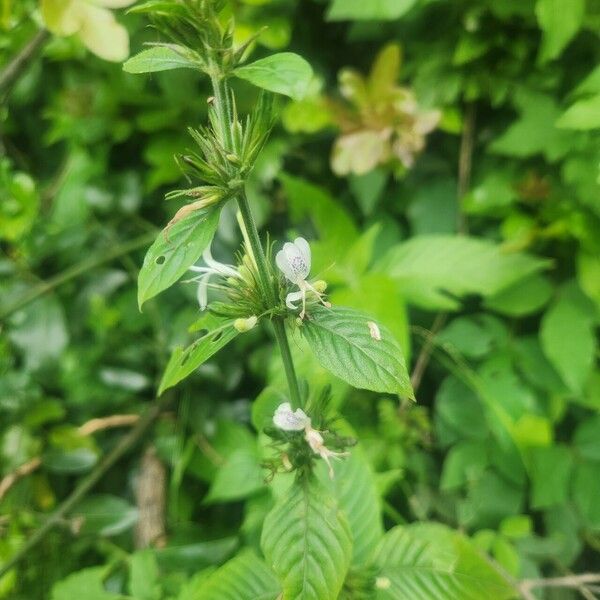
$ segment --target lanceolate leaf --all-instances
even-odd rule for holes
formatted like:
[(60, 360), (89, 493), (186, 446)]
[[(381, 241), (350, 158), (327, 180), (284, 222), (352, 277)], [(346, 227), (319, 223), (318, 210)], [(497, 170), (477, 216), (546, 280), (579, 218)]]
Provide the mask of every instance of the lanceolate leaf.
[(197, 591), (195, 597), (204, 600), (274, 600), (279, 597), (281, 588), (275, 576), (265, 563), (252, 552), (245, 551), (229, 561), (207, 578)]
[(351, 536), (347, 522), (333, 497), (326, 492), (315, 479), (295, 482), (267, 516), (264, 523), (261, 544), (266, 557), (282, 583), (283, 591), (282, 600), (336, 600), (350, 563), (352, 548)]
[(187, 68), (198, 69), (199, 65), (188, 58), (183, 54), (191, 52), (189, 50), (182, 48), (178, 51), (175, 47), (158, 46), (143, 51), (128, 60), (123, 66), (123, 70), (129, 73), (136, 74), (156, 72), (181, 68)]
[(281, 52), (237, 68), (233, 71), (234, 75), (249, 82), (258, 87), (299, 100), (305, 95), (313, 75), (312, 69), (309, 63), (299, 55), (288, 52)]
[(223, 320), (211, 317), (206, 324), (208, 328), (203, 331), (201, 336), (192, 344), (184, 349), (180, 347), (176, 348), (171, 356), (164, 373), (159, 388), (159, 394), (175, 385), (189, 375), (203, 363), (237, 336), (239, 332), (234, 328), (232, 320)]
[(138, 302), (140, 309), (144, 302), (171, 286), (185, 273), (187, 269), (199, 259), (202, 253), (211, 242), (217, 226), (220, 212), (219, 208), (211, 208), (193, 213), (160, 233), (146, 254), (138, 279)]
[(460, 307), (459, 297), (474, 294), (488, 297), (496, 294), (528, 276), (547, 267), (549, 262), (521, 253), (508, 253), (492, 242), (482, 239), (441, 235), (425, 235), (414, 238), (391, 249), (378, 265), (378, 270), (386, 273), (399, 283), (402, 294), (409, 302), (429, 310), (454, 310)]
[(379, 392), (396, 393), (406, 397), (415, 398), (401, 348), (388, 329), (363, 313), (343, 307), (326, 308), (318, 306), (311, 309), (308, 317), (301, 328), (303, 334), (321, 365), (353, 386)]
[(405, 14), (416, 4), (416, 0), (334, 0), (328, 14), (328, 20), (393, 20), (398, 18)]
[(376, 557), (376, 563), (379, 569), (377, 598), (389, 600), (430, 600), (437, 598), (448, 600), (480, 600), (485, 597), (500, 600), (514, 597), (514, 591), (474, 548), (469, 541), (460, 534), (438, 524), (420, 524), (403, 527), (396, 527), (388, 532), (379, 547)]

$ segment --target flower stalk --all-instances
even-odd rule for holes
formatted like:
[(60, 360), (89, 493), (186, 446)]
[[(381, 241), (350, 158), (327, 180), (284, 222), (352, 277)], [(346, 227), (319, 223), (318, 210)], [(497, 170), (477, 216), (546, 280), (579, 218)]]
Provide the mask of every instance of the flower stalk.
[[(238, 193), (236, 198), (241, 218), (245, 228), (252, 253), (256, 262), (260, 287), (269, 306), (274, 307), (277, 302), (274, 285), (270, 277), (267, 259), (247, 197), (244, 190)], [(230, 107), (230, 90), (225, 78), (215, 73), (210, 77), (213, 89), (213, 103), (219, 124), (224, 147), (229, 151), (234, 151), (231, 133), (232, 124), (232, 113)], [(281, 356), (288, 385), (291, 405), (296, 409), (302, 407), (302, 400), (283, 317), (275, 316), (272, 320), (275, 336)]]

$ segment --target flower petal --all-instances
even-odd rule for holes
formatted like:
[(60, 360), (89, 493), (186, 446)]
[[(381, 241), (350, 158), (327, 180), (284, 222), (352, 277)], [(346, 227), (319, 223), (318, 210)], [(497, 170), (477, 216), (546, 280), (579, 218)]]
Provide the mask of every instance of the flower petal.
[(287, 279), (294, 282), (294, 274), (286, 255), (282, 249), (276, 255), (276, 263), (278, 267), (282, 272)]
[(299, 307), (292, 303), (301, 300), (304, 296), (305, 292), (301, 290), (296, 292), (290, 292), (286, 297), (286, 306), (291, 310), (295, 310)]
[(286, 402), (278, 406), (273, 417), (273, 423), (279, 428), (285, 431), (300, 431), (311, 425), (311, 419), (305, 414), (303, 410), (299, 408), (294, 411), (292, 411), (290, 403)]
[(294, 240), (294, 244), (299, 250), (303, 258), (303, 259), (307, 266), (307, 277), (310, 272), (311, 266), (311, 252), (310, 247), (306, 239), (302, 238), (303, 237), (299, 237)]
[(42, 0), (41, 7), (42, 16), (45, 24), (49, 31), (56, 35), (63, 36), (67, 36), (75, 34), (81, 28), (81, 18), (82, 14), (76, 0)]
[(89, 3), (101, 7), (114, 9), (115, 8), (120, 8), (127, 7), (135, 3), (137, 0), (85, 0)]
[(115, 62), (120, 62), (126, 59), (129, 54), (129, 38), (127, 30), (117, 22), (113, 15), (109, 10), (87, 4), (80, 5), (85, 7), (85, 13), (79, 35), (85, 46), (92, 52), (104, 60)]
[(308, 278), (310, 265), (306, 263), (303, 253), (299, 247), (294, 243), (289, 242), (284, 244), (282, 252), (283, 251), (286, 257), (290, 267), (292, 277), (286, 276), (294, 283), (298, 283)]
[(210, 278), (210, 273), (206, 273), (200, 280), (197, 291), (197, 298), (201, 311), (205, 310), (207, 306), (208, 302), (207, 300), (208, 296), (208, 286)]

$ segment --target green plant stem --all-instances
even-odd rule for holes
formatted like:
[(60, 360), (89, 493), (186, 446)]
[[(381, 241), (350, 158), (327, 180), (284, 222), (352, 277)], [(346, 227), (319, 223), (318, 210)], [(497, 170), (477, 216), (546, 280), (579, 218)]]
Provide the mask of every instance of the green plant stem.
[(0, 567), (0, 579), (13, 568), (36, 547), (53, 528), (63, 522), (68, 513), (80, 502), (104, 475), (126, 452), (134, 446), (172, 398), (170, 394), (166, 394), (149, 407), (129, 433), (123, 436), (119, 442), (94, 469), (91, 473), (81, 480), (73, 491), (48, 518), (42, 526), (34, 532), (14, 556)]
[[(270, 270), (267, 259), (246, 194), (242, 191), (237, 198), (237, 202), (240, 213), (256, 263), (260, 286), (270, 308), (274, 308), (278, 300), (269, 274)], [(280, 317), (274, 317), (272, 321), (276, 339), (282, 358), (290, 395), (290, 403), (294, 409), (301, 408), (302, 402), (297, 378), (285, 327), (284, 319)], [(211, 77), (214, 94), (214, 104), (221, 130), (221, 136), (227, 150), (232, 151), (231, 121), (230, 92), (226, 80), (215, 75)]]

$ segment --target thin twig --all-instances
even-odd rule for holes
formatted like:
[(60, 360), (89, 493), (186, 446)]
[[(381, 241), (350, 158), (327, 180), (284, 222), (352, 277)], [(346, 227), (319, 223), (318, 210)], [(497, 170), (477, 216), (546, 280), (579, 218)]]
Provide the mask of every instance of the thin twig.
[(113, 465), (129, 450), (134, 446), (157, 417), (165, 406), (170, 402), (171, 397), (168, 393), (153, 403), (140, 418), (130, 432), (123, 436), (117, 444), (103, 459), (90, 474), (81, 480), (73, 491), (48, 518), (42, 526), (36, 530), (13, 557), (0, 567), (0, 578), (13, 568), (30, 553), (33, 548), (38, 545), (52, 529), (63, 521), (66, 516), (78, 502), (80, 502)]
[(584, 573), (586, 574), (571, 575), (560, 577), (540, 579), (527, 579), (520, 582), (519, 586), (521, 593), (529, 592), (533, 589), (538, 588), (551, 587), (580, 588), (586, 584), (600, 583), (600, 573)]
[[(472, 166), (472, 158), (474, 146), (476, 112), (475, 105), (471, 103), (466, 106), (464, 123), (459, 153), (457, 192), (458, 204), (458, 233), (465, 236), (468, 232), (468, 227), (466, 219), (461, 207), (462, 200), (468, 191), (470, 186)], [(438, 312), (431, 328), (431, 334), (422, 347), (411, 376), (411, 383), (414, 391), (417, 391), (429, 362), (433, 348), (433, 339), (446, 322), (447, 314)]]
[[(140, 416), (136, 414), (127, 414), (125, 415), (113, 415), (102, 418), (95, 418), (88, 421), (78, 428), (78, 432), (82, 435), (87, 436), (101, 430), (117, 427), (132, 425), (139, 420)], [(34, 457), (11, 472), (6, 475), (0, 482), (0, 501), (13, 485), (19, 480), (25, 477), (38, 469), (41, 465), (41, 457)]]
[(430, 330), (429, 334), (422, 347), (411, 376), (411, 383), (414, 391), (417, 392), (419, 388), (425, 371), (429, 362), (433, 348), (434, 342), (434, 338), (444, 325), (447, 319), (447, 313), (438, 313), (435, 318)]
[(468, 234), (468, 224), (462, 206), (463, 199), (469, 190), (470, 186), (475, 129), (476, 111), (475, 106), (472, 102), (466, 105), (465, 113), (465, 117), (459, 153), (458, 178), (457, 192), (458, 200), (458, 233), (463, 234)]
[(43, 282), (29, 290), (20, 298), (12, 304), (0, 311), (0, 320), (4, 319), (31, 302), (69, 281), (76, 278), (94, 268), (140, 248), (154, 240), (156, 232), (147, 233), (134, 239), (114, 247), (100, 256), (93, 256), (88, 258)]
[(0, 73), (0, 97), (3, 97), (9, 93), (12, 87), (24, 72), (30, 63), (44, 45), (50, 36), (49, 32), (45, 30), (39, 30), (32, 38), (10, 62), (6, 66)]

